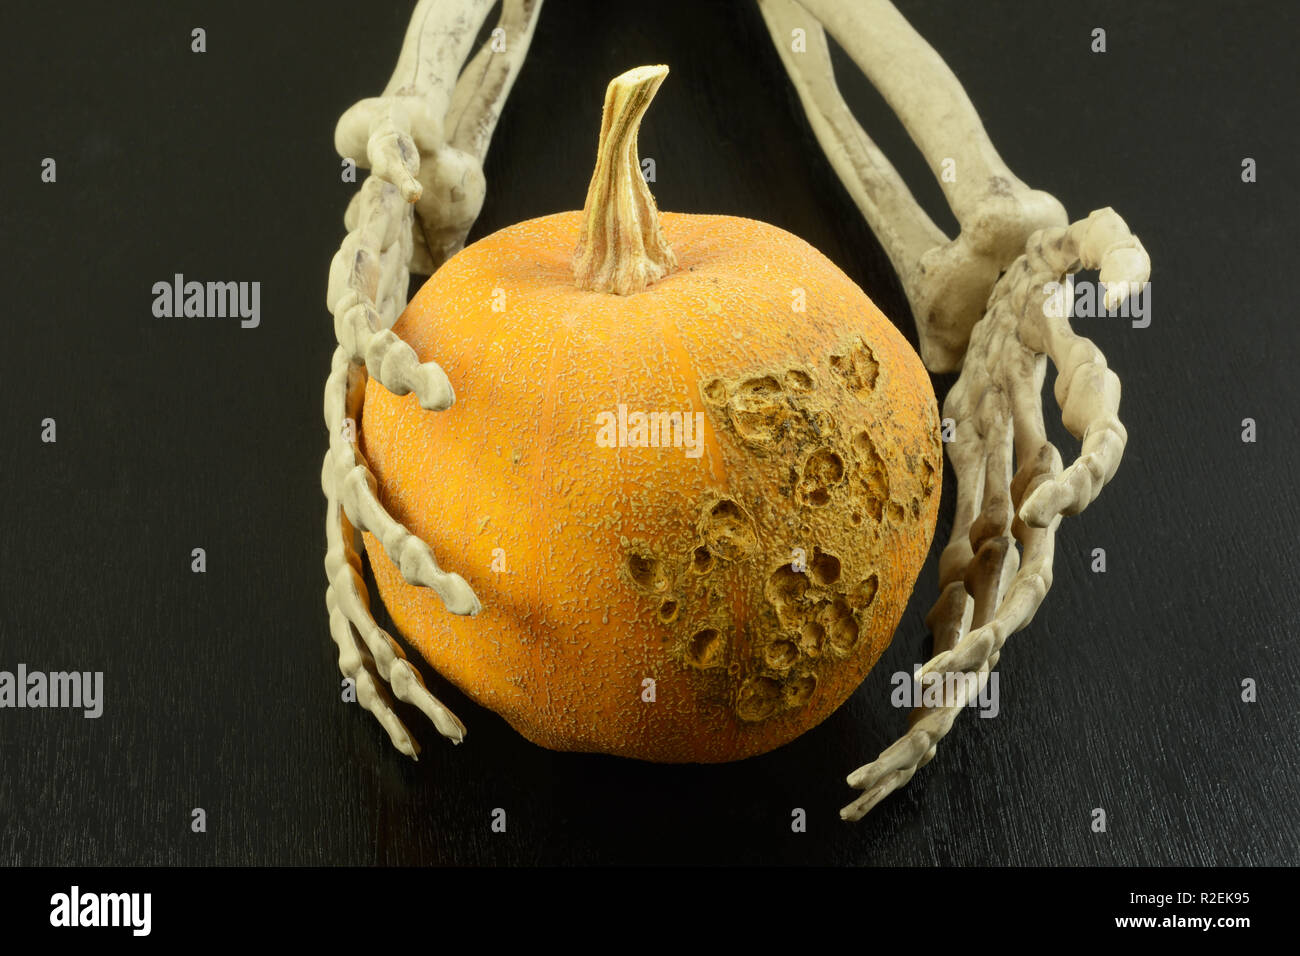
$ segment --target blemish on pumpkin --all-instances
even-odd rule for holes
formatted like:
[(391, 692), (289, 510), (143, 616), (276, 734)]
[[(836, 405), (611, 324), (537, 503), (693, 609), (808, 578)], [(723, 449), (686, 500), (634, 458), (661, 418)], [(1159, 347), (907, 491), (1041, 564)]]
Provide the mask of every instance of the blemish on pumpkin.
[(874, 390), (879, 373), (879, 364), (872, 349), (860, 338), (845, 354), (830, 355), (830, 368), (841, 380), (844, 387), (860, 397), (866, 397)]
[(879, 584), (878, 575), (873, 572), (850, 592), (848, 599), (849, 603), (854, 609), (861, 610), (871, 605), (877, 593)]
[(490, 520), (490, 516), (483, 516), (479, 521), (477, 525), (477, 532), (481, 534)]
[(901, 523), (904, 517), (904, 509), (896, 501), (890, 500), (888, 503), (888, 516), (890, 521), (894, 523)]
[(811, 658), (815, 658), (820, 656), (825, 635), (825, 630), (822, 625), (814, 621), (810, 621), (803, 626), (800, 635), (800, 647), (804, 654)]
[(920, 502), (917, 497), (913, 496), (910, 500), (909, 507), (913, 519), (919, 519), (921, 511)]
[(799, 656), (799, 648), (790, 640), (780, 640), (770, 644), (765, 650), (764, 654), (767, 665), (775, 670), (786, 670), (795, 663)]
[(820, 587), (828, 587), (836, 582), (840, 576), (841, 564), (838, 558), (833, 555), (823, 552), (818, 548), (814, 548), (814, 556), (809, 568), (811, 580)]
[(660, 606), (658, 612), (658, 616), (661, 622), (666, 623), (671, 623), (677, 619), (679, 607), (676, 601), (670, 600), (664, 600)]
[(851, 444), (855, 456), (865, 463), (873, 463), (880, 460), (880, 456), (876, 450), (874, 442), (868, 432), (864, 430), (854, 434)]
[(840, 483), (844, 476), (844, 463), (839, 454), (828, 448), (822, 448), (810, 455), (805, 463), (798, 491), (800, 499), (806, 503), (818, 507), (822, 507), (829, 503), (832, 489)]
[(762, 446), (770, 445), (778, 439), (790, 414), (783, 400), (781, 386), (775, 377), (768, 375), (746, 380), (737, 389), (731, 400), (728, 410), (731, 422), (739, 437), (747, 443)]
[(788, 627), (797, 626), (801, 618), (799, 605), (803, 602), (809, 584), (807, 576), (799, 572), (794, 571), (792, 565), (786, 565), (779, 568), (770, 575), (765, 587), (765, 596), (775, 609), (782, 625)]
[(709, 382), (701, 386), (701, 393), (705, 400), (713, 404), (721, 405), (725, 403), (727, 399), (727, 386), (719, 379), (714, 379)]
[(793, 391), (809, 391), (813, 389), (813, 380), (810, 374), (800, 369), (791, 369), (786, 372), (785, 379), (785, 383), (787, 388)]
[(817, 681), (816, 676), (810, 672), (794, 678), (787, 682), (784, 688), (784, 699), (787, 707), (798, 707), (807, 703), (815, 688)]
[(761, 677), (750, 677), (740, 688), (736, 708), (737, 715), (743, 720), (753, 722), (760, 721), (769, 717), (778, 709), (782, 696), (780, 685), (773, 678)]
[(726, 643), (720, 632), (714, 628), (704, 628), (697, 632), (690, 638), (686, 650), (686, 660), (692, 666), (699, 669), (707, 669), (723, 665), (726, 647)]
[(834, 436), (835, 430), (835, 420), (833, 415), (828, 412), (822, 411), (817, 411), (811, 417), (812, 423), (817, 433), (818, 438), (824, 439)]
[(512, 449), (511, 458), (512, 463), (517, 465), (521, 461), (522, 455), (522, 448), (517, 446)]
[(669, 583), (667, 575), (658, 559), (647, 551), (635, 551), (627, 555), (627, 570), (632, 580), (638, 587), (651, 592), (661, 592), (667, 589)]
[(928, 459), (924, 459), (922, 463), (921, 485), (922, 493), (925, 498), (929, 498), (933, 493), (934, 488), (936, 471), (935, 467)]
[(714, 565), (714, 558), (707, 546), (702, 545), (694, 549), (692, 557), (692, 569), (698, 573), (704, 574), (711, 570)]
[(860, 632), (858, 624), (848, 603), (842, 598), (837, 598), (831, 605), (822, 611), (821, 622), (826, 630), (831, 648), (840, 655), (847, 656), (857, 644)]
[(853, 436), (852, 445), (854, 455), (860, 462), (856, 479), (851, 485), (851, 492), (860, 502), (867, 513), (876, 521), (881, 520), (885, 502), (889, 495), (889, 482), (885, 464), (868, 432), (860, 431)]
[(751, 519), (737, 503), (730, 499), (721, 499), (708, 510), (701, 523), (700, 532), (710, 553), (724, 560), (734, 561), (757, 548), (757, 538)]

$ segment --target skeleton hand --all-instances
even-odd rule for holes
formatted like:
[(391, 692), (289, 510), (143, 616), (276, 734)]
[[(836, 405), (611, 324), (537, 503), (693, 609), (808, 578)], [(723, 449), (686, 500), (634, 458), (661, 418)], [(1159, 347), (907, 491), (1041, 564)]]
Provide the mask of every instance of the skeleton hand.
[(459, 5), (420, 0), (394, 74), (383, 96), (362, 101), (343, 114), (335, 133), (340, 154), (373, 171), (348, 207), (344, 222), (349, 232), (331, 265), (327, 300), (339, 342), (325, 390), (325, 417), (330, 443), (322, 469), (322, 487), (327, 499), (326, 602), (342, 674), (355, 682), (357, 701), (379, 719), (398, 750), (415, 758), (419, 746), (395, 713), (390, 695), (420, 707), (442, 735), (459, 744), (466, 732), (462, 723), (429, 692), (398, 644), (371, 616), (361, 568), (359, 531), (372, 532), (409, 583), (433, 589), (453, 614), (476, 614), (482, 606), (462, 576), (441, 569), (428, 546), (394, 520), (377, 500), (375, 480), (355, 442), (368, 373), (396, 395), (414, 392), (423, 408), (443, 411), (455, 400), (449, 380), (436, 362), (420, 363), (414, 351), (390, 330), (406, 303), (409, 269), (430, 272), (461, 246), (484, 198), (481, 165), (503, 101), (524, 58), (541, 0), (505, 0), (495, 36), (464, 69), (460, 69), (492, 0), (465, 0)]
[[(935, 639), (935, 656), (921, 674), (964, 673), (948, 706), (918, 709), (909, 732), (875, 761), (850, 775), (849, 784), (867, 791), (841, 814), (857, 820), (926, 763), (966, 701), (982, 690), (1007, 635), (1028, 624), (1050, 585), (1055, 532), (1061, 517), (1086, 507), (1115, 472), (1127, 437), (1117, 417), (1119, 382), (1093, 344), (1073, 334), (1064, 315), (1044, 314), (1042, 285), (1084, 267), (1101, 267), (1103, 282), (1145, 281), (1150, 267), (1145, 253), (1116, 214), (1104, 209), (1067, 228), (1064, 209), (1051, 195), (1025, 186), (1002, 162), (953, 71), (887, 0), (757, 0), (819, 143), (895, 266), (913, 310), (924, 364), (933, 372), (963, 370), (945, 403), (945, 415), (956, 424), (956, 439), (947, 446), (959, 486), (954, 534), (940, 561), (941, 595), (927, 619)], [(962, 231), (952, 240), (932, 222), (888, 160), (854, 118), (836, 87), (826, 34), (830, 32), (894, 110), (935, 173)], [(1059, 453), (1045, 439), (1040, 398), (1047, 354), (1059, 368), (1056, 392), (1066, 426), (1084, 442), (1080, 459), (1062, 473)], [(1013, 445), (1018, 471), (1012, 476)]]
[(360, 101), (343, 114), (335, 130), (336, 151), (399, 189), (404, 200), (416, 206), (413, 271), (430, 274), (461, 247), (480, 210), (486, 193), (482, 165), (502, 103), (523, 63), (542, 0), (506, 0), (494, 37), (461, 69), (493, 0), (462, 0), (458, 4), (423, 0), (414, 12), (393, 77), (381, 96)]
[[(1065, 229), (1045, 229), (1030, 237), (1027, 250), (996, 284), (986, 317), (974, 326), (961, 375), (944, 402), (944, 416), (956, 421), (956, 437), (947, 447), (959, 481), (953, 534), (940, 559), (941, 595), (928, 616), (936, 653), (917, 677), (969, 674), (969, 679), (950, 683), (958, 692), (941, 706), (917, 708), (908, 733), (847, 779), (864, 794), (840, 812), (844, 819), (857, 820), (926, 764), (964, 706), (981, 691), (1008, 635), (1028, 625), (1051, 585), (1055, 534), (1062, 516), (1076, 514), (1093, 501), (1117, 468), (1128, 436), (1117, 416), (1121, 385), (1095, 344), (1073, 332), (1050, 287), (1078, 269), (1099, 269), (1109, 309), (1149, 279), (1150, 263), (1146, 252), (1118, 215), (1107, 207)], [(1083, 442), (1080, 457), (1064, 472), (1059, 451), (1046, 439), (1040, 397), (1048, 355), (1058, 370), (1055, 393), (1066, 428)]]
[[(759, 7), (820, 145), (892, 262), (908, 298), (917, 325), (921, 358), (933, 373), (959, 370), (973, 326), (981, 317), (999, 274), (1024, 250), (1028, 237), (1038, 229), (1068, 224), (1064, 207), (1050, 194), (1027, 187), (1002, 161), (960, 83), (936, 52), (886, 0), (759, 0)], [(826, 33), (835, 38), (894, 110), (929, 164), (961, 229), (956, 238), (949, 238), (924, 211), (891, 163), (853, 116), (836, 85)]]

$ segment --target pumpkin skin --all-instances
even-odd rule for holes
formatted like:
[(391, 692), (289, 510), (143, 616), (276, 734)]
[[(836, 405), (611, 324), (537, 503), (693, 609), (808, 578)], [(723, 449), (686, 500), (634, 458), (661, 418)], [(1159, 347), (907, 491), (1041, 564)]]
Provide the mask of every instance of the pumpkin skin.
[[(458, 395), (450, 410), (435, 412), (368, 382), (359, 438), (385, 508), (471, 585), (485, 609), (473, 618), (451, 615), (432, 591), (407, 585), (374, 536), (363, 536), (380, 594), (397, 628), (433, 668), (536, 744), (559, 750), (600, 752), (660, 762), (727, 762), (770, 751), (822, 722), (857, 688), (892, 638), (934, 534), (942, 470), (937, 404), (928, 376), (911, 346), (852, 281), (808, 243), (769, 224), (734, 217), (662, 213), (660, 223), (678, 268), (632, 295), (587, 291), (574, 284), (573, 258), (583, 214), (570, 211), (512, 225), (458, 252), (429, 279), (393, 327), (422, 360), (441, 363)], [(621, 403), (631, 412), (703, 413), (703, 444), (698, 458), (681, 447), (602, 447), (597, 436)]]

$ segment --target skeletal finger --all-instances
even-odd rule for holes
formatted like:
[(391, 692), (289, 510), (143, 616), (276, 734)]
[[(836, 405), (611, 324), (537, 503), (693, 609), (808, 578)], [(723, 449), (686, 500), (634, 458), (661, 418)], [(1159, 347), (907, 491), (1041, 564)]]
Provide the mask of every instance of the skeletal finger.
[[(398, 100), (386, 99), (381, 101), (373, 117), (373, 123), (366, 149), (367, 163), (374, 176), (396, 187), (405, 201), (409, 203), (417, 201), (423, 195), (423, 187), (418, 177), (421, 165), (421, 152), (411, 132), (412, 117), (421, 115), (419, 104), (408, 104)], [(432, 124), (434, 118), (425, 116), (425, 122)], [(430, 138), (437, 138), (437, 134), (430, 134)]]
[(359, 168), (369, 168), (378, 179), (395, 186), (405, 202), (414, 202), (423, 192), (417, 176), (420, 168), (420, 150), (415, 129), (420, 140), (438, 142), (441, 136), (441, 121), (428, 112), (427, 105), (412, 97), (374, 97), (361, 100), (344, 112), (335, 128), (335, 148), (339, 155), (353, 160)]
[[(460, 575), (442, 570), (428, 546), (389, 515), (377, 499), (375, 479), (356, 445), (345, 437), (337, 424), (330, 432), (331, 449), (322, 482), (337, 495), (350, 522), (359, 530), (368, 531), (376, 537), (408, 583), (433, 590), (452, 614), (473, 615), (481, 611), (481, 604), (468, 584)], [(342, 397), (332, 400), (327, 417), (341, 406), (340, 425), (344, 417), (358, 422), (365, 388), (346, 389)], [(335, 384), (335, 393), (343, 391), (336, 383), (346, 381), (349, 367), (343, 349), (337, 349), (328, 386)]]
[(330, 608), (330, 633), (339, 649), (339, 668), (343, 676), (352, 680), (356, 689), (357, 703), (374, 715), (389, 735), (394, 747), (407, 756), (418, 759), (419, 746), (394, 711), (389, 695), (385, 692), (383, 682), (376, 672), (375, 664), (358, 635), (344, 616), (332, 604), (335, 597), (332, 588), (326, 591), (326, 606)]
[[(1091, 342), (1070, 332), (1057, 331), (1051, 344), (1065, 352), (1064, 367), (1058, 366), (1057, 392), (1061, 405), (1063, 422), (1072, 434), (1083, 439), (1080, 457), (1054, 479), (1042, 483), (1027, 499), (1020, 509), (1021, 518), (1035, 527), (1044, 527), (1054, 516), (1076, 514), (1093, 502), (1117, 470), (1127, 442), (1127, 432), (1117, 415), (1120, 399), (1120, 381), (1106, 365), (1104, 357)], [(1058, 352), (1053, 352), (1053, 361), (1058, 361)]]
[(916, 771), (932, 757), (938, 742), (946, 736), (958, 716), (969, 702), (971, 692), (977, 694), (983, 687), (989, 672), (986, 666), (974, 672), (974, 680), (956, 682), (954, 698), (941, 707), (927, 709), (905, 734), (879, 755), (875, 761), (857, 769), (847, 777), (848, 785), (866, 791), (840, 811), (841, 819), (853, 821), (859, 820), (889, 794), (909, 781)]
[(542, 0), (504, 0), (498, 24), (505, 47), (504, 51), (496, 50), (491, 41), (485, 43), (460, 73), (452, 95), (446, 121), (448, 143), (474, 157), (482, 164), (501, 110), (526, 56), (542, 5)]
[(935, 674), (977, 671), (997, 655), (1008, 637), (1028, 624), (1044, 598), (1052, 580), (1055, 533), (1060, 520), (1058, 515), (1045, 528), (1034, 528), (1026, 524), (1017, 523), (1017, 536), (1024, 548), (1019, 568), (1009, 584), (992, 620), (971, 630), (953, 650), (937, 655), (921, 667), (920, 678)]
[(467, 732), (458, 718), (430, 693), (396, 641), (376, 623), (370, 613), (367, 590), (362, 577), (356, 532), (340, 502), (339, 469), (335, 466), (343, 420), (349, 412), (356, 414), (364, 393), (365, 374), (358, 368), (340, 359), (327, 382), (325, 412), (332, 445), (322, 466), (322, 488), (327, 498), (325, 567), (328, 583), (326, 601), (332, 635), (340, 651), (340, 670), (355, 681), (358, 702), (378, 718), (399, 750), (414, 758), (419, 748), (394, 710), (384, 685), (390, 685), (397, 698), (419, 707), (443, 735), (460, 744)]
[(381, 680), (389, 685), (397, 698), (420, 708), (443, 735), (457, 744), (463, 741), (466, 731), (459, 719), (429, 692), (420, 674), (413, 668), (401, 647), (370, 615), (360, 574), (350, 564), (344, 564), (337, 571), (331, 584), (335, 613), (344, 619), (360, 637), (374, 662), (376, 672)]
[(349, 361), (364, 362), (371, 376), (396, 396), (414, 392), (422, 408), (442, 411), (454, 404), (454, 391), (443, 369), (435, 362), (421, 362), (412, 347), (389, 329), (405, 301), (407, 274), (404, 263), (411, 247), (409, 219), (396, 226), (392, 220), (395, 208), (391, 188), (370, 177), (362, 191), (365, 198), (356, 229), (350, 232), (331, 264), (327, 303), (334, 315), (336, 336)]
[(966, 396), (959, 383), (950, 392), (944, 404), (944, 414), (957, 420), (954, 440), (944, 445), (955, 473), (959, 476), (956, 506), (951, 534), (939, 560), (939, 578), (940, 596), (927, 615), (926, 623), (932, 634), (935, 653), (951, 648), (959, 639), (969, 621), (970, 601), (965, 582), (966, 573), (974, 554), (971, 545), (970, 530), (979, 510), (984, 480), (983, 447), (972, 419), (966, 410)]
[(1017, 470), (1011, 484), (1012, 502), (1018, 513), (1025, 500), (1042, 484), (1056, 477), (1062, 470), (1061, 456), (1055, 446), (1047, 439), (1043, 416), (1042, 387), (1045, 376), (1046, 356), (1039, 354), (1035, 355), (1022, 348), (1019, 352), (1020, 371), (1008, 380), (1008, 385), (1015, 431), (1015, 449)]
[[(395, 747), (415, 759), (419, 748), (394, 710), (390, 699), (384, 690), (385, 679), (361, 635), (361, 628), (375, 626), (368, 609), (368, 596), (360, 574), (360, 558), (353, 541), (355, 536), (338, 501), (333, 479), (331, 455), (327, 452), (322, 470), (322, 486), (327, 498), (326, 519), (327, 546), (325, 564), (327, 578), (326, 603), (331, 635), (339, 649), (339, 667), (342, 674), (354, 682), (358, 702), (375, 716), (388, 733)], [(347, 386), (334, 380), (331, 384), (336, 391), (343, 391)], [(354, 599), (350, 602), (339, 600), (350, 591)], [(341, 398), (331, 404), (341, 407)]]
[(996, 609), (1008, 569), (1014, 570), (1017, 558), (1010, 532), (1012, 518), (1011, 497), (1013, 430), (1008, 399), (1004, 391), (996, 387), (987, 390), (982, 398), (977, 416), (977, 428), (982, 434), (986, 455), (981, 512), (970, 529), (971, 548), (974, 556), (966, 573), (966, 586), (974, 601), (972, 626), (978, 627), (990, 618)]

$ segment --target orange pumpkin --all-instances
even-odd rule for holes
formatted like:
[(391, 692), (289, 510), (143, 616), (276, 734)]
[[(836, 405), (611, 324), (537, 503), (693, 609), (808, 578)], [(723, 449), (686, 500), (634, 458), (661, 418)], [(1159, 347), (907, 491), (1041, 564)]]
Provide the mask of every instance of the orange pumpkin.
[(485, 609), (473, 619), (449, 614), (431, 591), (408, 585), (371, 534), (364, 539), (380, 594), (400, 631), (437, 671), (541, 746), (672, 762), (723, 762), (770, 751), (819, 723), (849, 697), (888, 645), (932, 540), (939, 498), (941, 451), (935, 395), (918, 356), (856, 284), (800, 238), (761, 222), (726, 216), (659, 214), (639, 169), (635, 131), (667, 68), (645, 66), (615, 79), (607, 93), (596, 169), (584, 209), (518, 223), (468, 246), (431, 276), (394, 327), (424, 361), (439, 361), (455, 387), (457, 403), (436, 413), (369, 381), (360, 436), (385, 507), (472, 585)]

